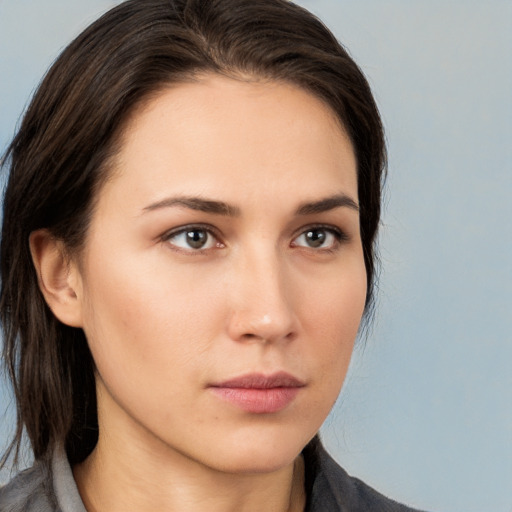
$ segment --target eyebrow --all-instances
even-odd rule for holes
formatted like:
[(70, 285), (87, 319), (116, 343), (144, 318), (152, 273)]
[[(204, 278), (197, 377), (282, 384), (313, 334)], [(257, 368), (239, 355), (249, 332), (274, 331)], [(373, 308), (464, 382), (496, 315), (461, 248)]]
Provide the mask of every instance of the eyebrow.
[(296, 215), (308, 215), (321, 213), (342, 207), (346, 207), (359, 212), (359, 206), (352, 198), (344, 194), (338, 194), (336, 195), (330, 196), (317, 201), (304, 203), (300, 205), (296, 211)]
[(240, 210), (237, 206), (230, 205), (224, 202), (220, 201), (205, 199), (198, 197), (192, 197), (182, 196), (180, 197), (171, 197), (155, 202), (144, 208), (144, 211), (153, 211), (158, 209), (176, 206), (181, 206), (193, 210), (220, 215), (233, 217), (240, 216)]
[[(239, 207), (220, 201), (197, 197), (179, 196), (164, 199), (151, 204), (144, 208), (144, 212), (152, 211), (168, 207), (181, 206), (189, 209), (223, 216), (236, 217), (241, 215), (241, 211)], [(325, 212), (342, 207), (346, 207), (359, 212), (359, 206), (352, 198), (344, 194), (338, 194), (315, 201), (302, 203), (297, 209), (295, 213), (301, 216), (316, 214)]]

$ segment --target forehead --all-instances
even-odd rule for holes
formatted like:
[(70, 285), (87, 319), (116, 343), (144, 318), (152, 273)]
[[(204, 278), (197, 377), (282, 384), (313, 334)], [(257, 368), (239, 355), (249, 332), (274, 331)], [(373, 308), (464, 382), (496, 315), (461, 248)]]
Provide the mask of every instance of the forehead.
[(174, 188), (173, 192), (189, 193), (188, 186), (193, 185), (201, 193), (255, 190), (265, 183), (291, 183), (300, 180), (307, 187), (324, 185), (324, 193), (334, 186), (357, 191), (356, 165), (354, 151), (347, 135), (333, 111), (322, 101), (308, 92), (287, 83), (271, 81), (246, 81), (213, 75), (207, 75), (195, 81), (171, 85), (144, 103), (133, 115), (127, 124), (120, 142), (120, 150), (115, 161), (116, 177), (109, 185), (114, 186), (121, 176), (126, 185), (137, 188), (141, 197), (156, 194), (155, 187)]

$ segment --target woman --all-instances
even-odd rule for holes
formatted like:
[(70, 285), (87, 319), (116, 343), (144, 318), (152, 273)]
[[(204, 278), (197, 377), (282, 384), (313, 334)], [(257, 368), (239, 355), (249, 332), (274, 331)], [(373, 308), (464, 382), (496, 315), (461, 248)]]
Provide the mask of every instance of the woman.
[(306, 11), (285, 0), (130, 0), (113, 9), (81, 34), (62, 54), (43, 81), (7, 154), (11, 170), (4, 203), (1, 310), (5, 341), (4, 354), (17, 399), (18, 424), (11, 450), (16, 454), (25, 430), (37, 462), (0, 491), (1, 510), (76, 511), (179, 510), (244, 511), (409, 510), (347, 475), (324, 451), (316, 434), (340, 392), (362, 317), (370, 317), (375, 273), (374, 245), (380, 214), (380, 196), (385, 154), (381, 121), (368, 85), (360, 70), (327, 29)]

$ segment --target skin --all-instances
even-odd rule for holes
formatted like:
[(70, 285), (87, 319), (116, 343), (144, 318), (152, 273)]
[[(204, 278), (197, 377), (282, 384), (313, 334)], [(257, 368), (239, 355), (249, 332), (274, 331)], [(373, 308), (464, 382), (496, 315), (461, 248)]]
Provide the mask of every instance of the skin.
[[(240, 80), (207, 74), (196, 81), (169, 87), (135, 113), (125, 131), (113, 174), (101, 190), (80, 261), (66, 262), (61, 246), (42, 231), (31, 236), (32, 253), (39, 271), (41, 288), (56, 315), (67, 324), (84, 328), (97, 368), (99, 443), (87, 460), (73, 469), (87, 511), (298, 511), (304, 508), (302, 449), (319, 429), (336, 400), (345, 377), (365, 303), (366, 277), (359, 228), (356, 164), (352, 144), (329, 108), (312, 95), (289, 84)], [(294, 400), (276, 413), (254, 414), (218, 398), (209, 385), (249, 373), (271, 374), (284, 370), (304, 382)], [(195, 210), (196, 198), (228, 204), (221, 213)], [(194, 249), (181, 229), (186, 226), (206, 243)], [(306, 233), (321, 241), (320, 245), (312, 244)]]

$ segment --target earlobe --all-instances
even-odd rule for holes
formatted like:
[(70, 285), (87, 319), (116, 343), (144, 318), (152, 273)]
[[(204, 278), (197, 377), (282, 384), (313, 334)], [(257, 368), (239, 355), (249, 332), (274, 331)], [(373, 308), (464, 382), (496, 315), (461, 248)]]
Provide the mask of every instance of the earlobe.
[(74, 327), (82, 327), (82, 308), (79, 271), (76, 265), (69, 261), (66, 255), (62, 241), (58, 240), (46, 229), (41, 229), (30, 233), (29, 241), (31, 254), (38, 278), (39, 287), (48, 305), (54, 314), (62, 323)]

